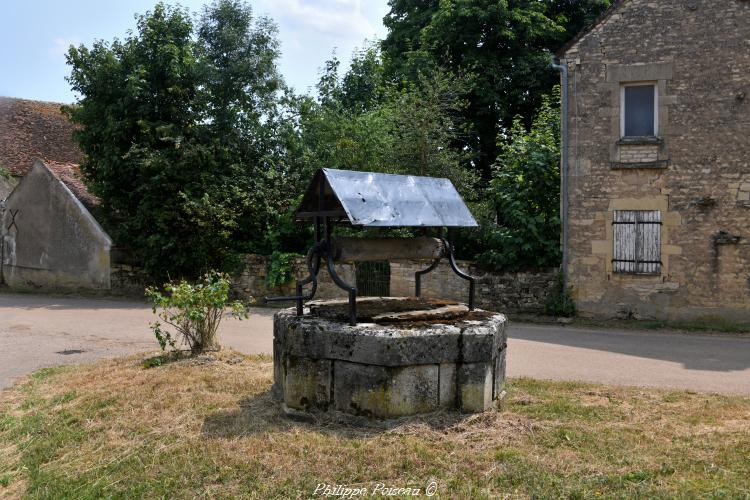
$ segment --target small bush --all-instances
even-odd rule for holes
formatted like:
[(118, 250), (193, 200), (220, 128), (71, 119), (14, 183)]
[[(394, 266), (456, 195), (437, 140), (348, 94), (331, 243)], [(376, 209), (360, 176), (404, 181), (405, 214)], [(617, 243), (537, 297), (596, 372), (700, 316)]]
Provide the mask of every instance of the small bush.
[(562, 272), (557, 274), (555, 283), (545, 304), (545, 313), (549, 315), (561, 317), (572, 317), (576, 315), (576, 309), (575, 304), (571, 296), (569, 289), (565, 288)]
[(164, 285), (164, 292), (152, 287), (146, 289), (146, 296), (153, 301), (153, 311), (161, 321), (173, 327), (175, 332), (164, 330), (159, 320), (150, 325), (162, 350), (166, 351), (168, 345), (175, 350), (178, 341), (188, 345), (192, 353), (199, 353), (204, 351), (221, 349), (216, 336), (226, 308), (230, 308), (232, 315), (240, 319), (248, 318), (246, 306), (239, 301), (229, 302), (230, 281), (228, 275), (213, 271), (203, 276), (199, 283), (192, 284), (182, 280), (178, 282), (170, 282)]

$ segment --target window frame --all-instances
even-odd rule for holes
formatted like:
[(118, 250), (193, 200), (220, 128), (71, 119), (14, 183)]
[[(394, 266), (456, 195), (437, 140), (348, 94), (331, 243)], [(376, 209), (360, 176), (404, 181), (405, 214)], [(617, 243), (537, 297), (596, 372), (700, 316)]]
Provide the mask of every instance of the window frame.
[(652, 86), (654, 90), (654, 109), (653, 126), (654, 132), (653, 136), (644, 136), (647, 137), (659, 137), (659, 99), (658, 82), (654, 81), (641, 81), (639, 82), (629, 82), (620, 84), (620, 135), (621, 139), (636, 137), (643, 137), (641, 136), (628, 136), (625, 132), (625, 116), (626, 106), (625, 91), (626, 87), (645, 86)]

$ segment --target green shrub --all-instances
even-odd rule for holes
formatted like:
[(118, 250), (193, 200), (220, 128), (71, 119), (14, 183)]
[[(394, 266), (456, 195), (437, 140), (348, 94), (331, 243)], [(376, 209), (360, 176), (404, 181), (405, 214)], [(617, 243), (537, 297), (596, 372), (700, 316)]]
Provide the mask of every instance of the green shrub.
[(227, 308), (231, 308), (231, 314), (240, 319), (248, 318), (246, 306), (239, 301), (229, 302), (230, 281), (228, 274), (211, 271), (203, 276), (200, 282), (193, 284), (183, 281), (165, 283), (163, 292), (153, 287), (146, 288), (146, 295), (153, 303), (153, 311), (161, 321), (174, 328), (174, 332), (164, 330), (159, 320), (150, 325), (163, 351), (169, 346), (175, 350), (178, 342), (187, 344), (193, 354), (209, 350), (219, 350), (220, 346), (217, 339), (218, 329)]
[(559, 135), (559, 87), (555, 87), (553, 94), (544, 97), (542, 105), (535, 116), (530, 130), (526, 129), (522, 117), (516, 117), (509, 134), (500, 141), (501, 151), (493, 168), (493, 176), (487, 191), (487, 201), (491, 208), (493, 217), (484, 221), (479, 231), (479, 247), (483, 249), (477, 256), (477, 260), (482, 264), (496, 270), (543, 269), (560, 265), (560, 226), (559, 207), (560, 177), (559, 164), (560, 158)]

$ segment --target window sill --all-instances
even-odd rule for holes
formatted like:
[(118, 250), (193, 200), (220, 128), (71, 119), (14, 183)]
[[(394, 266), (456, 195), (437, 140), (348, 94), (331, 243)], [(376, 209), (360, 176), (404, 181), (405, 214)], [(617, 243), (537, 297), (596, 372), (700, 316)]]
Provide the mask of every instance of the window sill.
[(653, 169), (658, 170), (667, 168), (669, 164), (669, 160), (657, 160), (659, 161), (645, 162), (610, 162), (610, 168), (613, 170), (646, 169)]
[(615, 143), (618, 145), (655, 145), (662, 144), (664, 140), (660, 137), (652, 136), (629, 136), (627, 137), (622, 137)]

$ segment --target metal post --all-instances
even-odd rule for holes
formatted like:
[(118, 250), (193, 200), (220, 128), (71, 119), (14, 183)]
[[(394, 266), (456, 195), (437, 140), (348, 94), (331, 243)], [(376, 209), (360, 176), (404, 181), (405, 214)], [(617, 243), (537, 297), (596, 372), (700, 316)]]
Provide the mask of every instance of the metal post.
[(301, 282), (297, 282), (296, 287), (296, 310), (297, 316), (303, 316), (303, 287)]
[(353, 326), (357, 324), (356, 313), (356, 300), (357, 292), (356, 288), (347, 284), (337, 273), (335, 269), (332, 255), (330, 251), (326, 251), (326, 258), (327, 268), (330, 276), (336, 285), (348, 292), (350, 313), (350, 320), (349, 324)]

